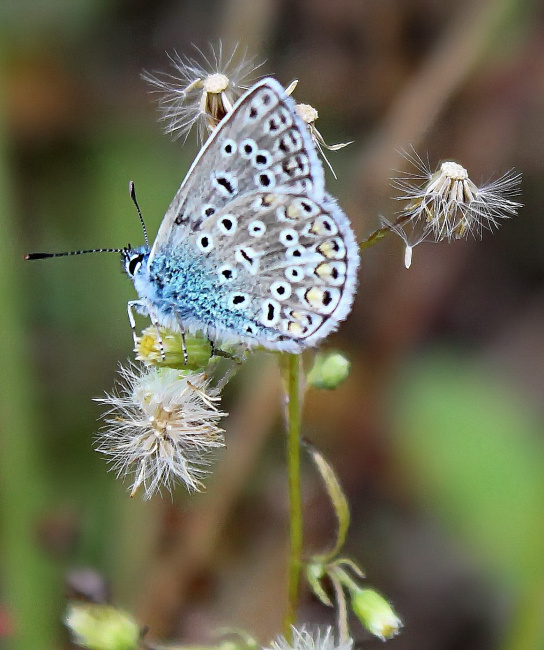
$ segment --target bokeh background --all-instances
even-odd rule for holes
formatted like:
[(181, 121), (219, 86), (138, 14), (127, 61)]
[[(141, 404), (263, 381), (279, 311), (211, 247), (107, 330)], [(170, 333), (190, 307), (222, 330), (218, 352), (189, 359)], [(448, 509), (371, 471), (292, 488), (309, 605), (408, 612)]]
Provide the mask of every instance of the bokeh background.
[[(154, 638), (210, 643), (221, 626), (245, 628), (265, 644), (280, 630), (285, 604), (287, 499), (279, 381), (275, 358), (255, 354), (225, 392), (227, 450), (220, 454), (205, 495), (133, 499), (91, 447), (101, 409), (92, 399), (111, 389), (118, 364), (132, 355), (125, 303), (135, 295), (114, 254), (24, 263), (24, 252), (141, 244), (143, 236), (127, 189), (134, 179), (148, 228), (154, 234), (198, 147), (193, 136), (183, 145), (162, 134), (152, 96), (140, 76), (142, 70), (168, 70), (167, 52), (193, 55), (192, 42), (206, 52), (221, 39), (227, 52), (238, 42), (284, 84), (298, 77), (297, 99), (319, 108), (319, 128), (329, 143), (352, 140), (356, 143), (330, 156), (339, 178), (327, 181), (362, 238), (398, 209), (389, 180), (406, 165), (398, 149), (413, 147), (434, 165), (447, 158), (463, 163), (478, 184), (513, 168), (523, 173), (523, 210), (483, 240), (419, 246), (411, 270), (404, 269), (402, 242), (392, 235), (363, 254), (358, 296), (351, 317), (325, 345), (345, 351), (353, 362), (350, 379), (337, 391), (308, 393), (303, 430), (336, 467), (351, 504), (353, 521), (345, 552), (365, 568), (369, 582), (392, 600), (406, 627), (388, 646), (401, 650), (526, 650), (544, 647), (544, 220), (544, 4), (535, 0), (102, 0), (1, 0), (0, 7), (0, 533), (0, 645), (21, 650), (70, 648), (62, 623), (67, 575), (91, 569), (110, 585), (113, 602), (135, 613)], [(335, 520), (317, 474), (308, 459), (304, 465), (305, 549), (319, 551), (332, 542)], [(303, 591), (300, 622), (333, 623), (333, 613)], [(354, 622), (352, 631), (360, 648), (377, 648), (381, 644)]]

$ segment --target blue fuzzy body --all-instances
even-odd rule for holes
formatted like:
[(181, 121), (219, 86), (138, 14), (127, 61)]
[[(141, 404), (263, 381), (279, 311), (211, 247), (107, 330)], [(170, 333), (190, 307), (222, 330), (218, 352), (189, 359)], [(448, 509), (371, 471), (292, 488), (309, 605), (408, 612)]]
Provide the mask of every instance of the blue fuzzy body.
[(228, 308), (224, 288), (220, 285), (216, 271), (217, 262), (212, 254), (195, 256), (193, 246), (181, 244), (173, 250), (165, 250), (155, 255), (149, 265), (149, 250), (145, 247), (139, 249), (144, 255), (141, 266), (135, 274), (133, 279), (135, 287), (142, 301), (142, 306), (147, 313), (161, 325), (174, 329), (182, 328), (188, 332), (201, 331), (210, 336), (220, 335), (223, 339), (228, 332), (236, 334), (238, 338), (244, 338), (243, 324), (253, 320), (250, 314), (244, 316)]

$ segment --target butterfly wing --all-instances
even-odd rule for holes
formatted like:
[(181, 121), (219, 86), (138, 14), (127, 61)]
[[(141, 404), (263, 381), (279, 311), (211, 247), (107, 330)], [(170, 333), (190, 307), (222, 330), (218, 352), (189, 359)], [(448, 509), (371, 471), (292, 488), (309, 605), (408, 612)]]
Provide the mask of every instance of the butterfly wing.
[(252, 192), (237, 197), (216, 213), (200, 223), (199, 228), (190, 232), (184, 242), (207, 267), (213, 282), (215, 318), (206, 328), (217, 338), (226, 339), (232, 337), (268, 348), (296, 352), (316, 343), (333, 331), (349, 312), (354, 298), (359, 255), (356, 242), (347, 217), (328, 194), (321, 201), (298, 193), (288, 193), (281, 190), (267, 192)]
[(282, 189), (289, 192), (310, 195), (320, 202), (324, 196), (324, 172), (307, 127), (296, 111), (294, 102), (275, 79), (267, 78), (257, 83), (240, 98), (231, 111), (218, 125), (199, 153), (173, 200), (162, 222), (149, 259), (149, 265), (159, 250), (175, 248), (191, 231), (199, 228), (201, 223), (239, 197), (252, 192)]

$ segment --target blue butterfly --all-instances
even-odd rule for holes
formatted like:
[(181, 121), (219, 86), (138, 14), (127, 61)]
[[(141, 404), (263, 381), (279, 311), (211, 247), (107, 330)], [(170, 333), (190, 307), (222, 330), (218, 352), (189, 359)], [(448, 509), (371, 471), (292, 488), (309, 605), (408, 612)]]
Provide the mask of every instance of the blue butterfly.
[[(249, 89), (217, 126), (197, 156), (166, 213), (153, 246), (149, 246), (144, 225), (145, 245), (137, 248), (84, 250), (67, 253), (34, 253), (26, 256), (27, 260), (92, 252), (120, 252), (126, 273), (131, 278), (140, 299), (128, 302), (129, 321), (135, 333), (134, 309), (149, 317), (154, 324), (183, 333), (201, 332), (215, 342), (246, 345), (294, 353), (318, 344), (348, 315), (354, 299), (359, 258), (358, 247), (348, 219), (324, 188), (324, 173), (308, 128), (299, 116), (294, 103), (277, 81), (267, 77)], [(137, 205), (132, 184), (131, 196)]]
[(323, 168), (306, 125), (299, 116), (292, 100), (276, 80), (268, 77), (257, 83), (243, 95), (216, 128), (197, 156), (165, 215), (154, 244), (121, 251), (125, 268), (140, 298), (129, 303), (129, 316), (133, 307), (150, 317), (153, 323), (181, 332), (202, 332), (212, 340), (224, 343), (243, 343), (268, 349), (297, 353), (320, 342), (348, 315), (354, 298), (359, 257), (358, 247), (347, 217), (325, 190)]

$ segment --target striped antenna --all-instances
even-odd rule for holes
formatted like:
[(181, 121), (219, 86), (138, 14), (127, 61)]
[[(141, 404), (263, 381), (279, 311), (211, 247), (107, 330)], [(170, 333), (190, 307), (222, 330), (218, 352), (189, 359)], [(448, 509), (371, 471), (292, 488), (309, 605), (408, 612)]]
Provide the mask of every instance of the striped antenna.
[(129, 190), (130, 196), (136, 207), (142, 228), (146, 247), (149, 247), (149, 241), (147, 231), (139, 205), (137, 201), (135, 189), (135, 185), (133, 181), (129, 181)]
[(108, 248), (97, 248), (99, 249), (94, 249), (71, 251), (52, 253), (45, 252), (31, 253), (25, 255), (24, 258), (26, 260), (33, 260), (50, 258), (57, 257), (76, 255), (91, 253), (99, 253), (103, 252), (114, 253), (119, 253), (127, 249), (114, 248), (116, 249)]

